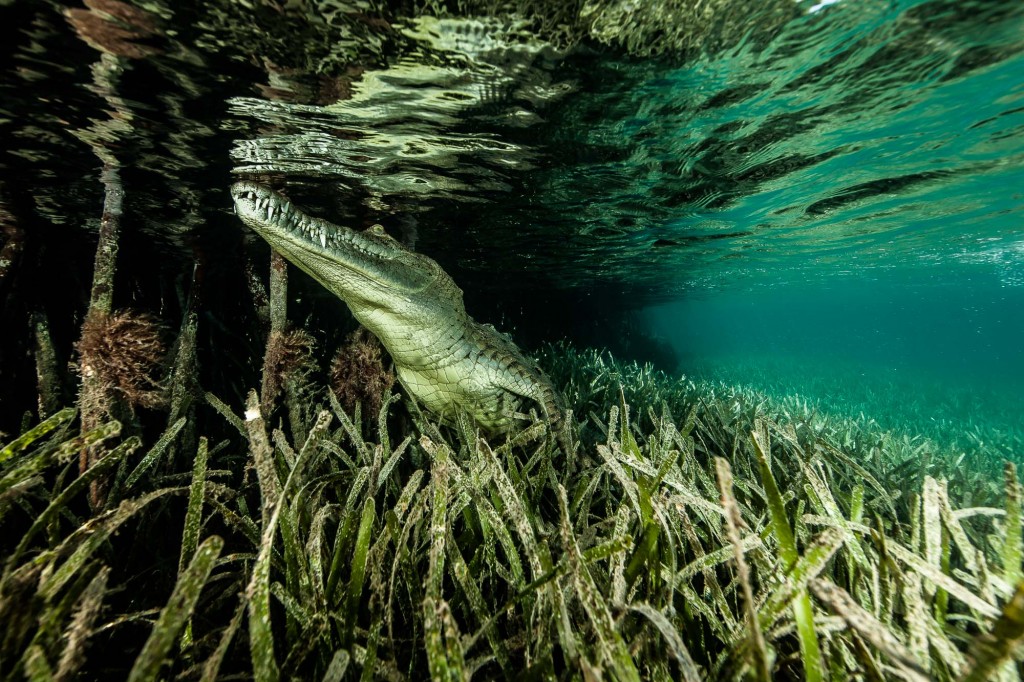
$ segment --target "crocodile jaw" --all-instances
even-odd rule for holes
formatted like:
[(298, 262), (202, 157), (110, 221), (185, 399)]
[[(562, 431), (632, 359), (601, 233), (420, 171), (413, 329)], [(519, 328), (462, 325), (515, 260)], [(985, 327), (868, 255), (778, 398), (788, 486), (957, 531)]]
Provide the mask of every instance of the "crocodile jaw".
[(360, 301), (372, 302), (376, 306), (398, 295), (418, 292), (429, 286), (437, 274), (421, 256), (408, 250), (381, 230), (358, 232), (306, 214), (293, 205), (281, 195), (266, 187), (248, 182), (238, 182), (230, 187), (236, 212), (243, 221), (289, 260), (316, 279), (333, 293), (352, 305), (358, 305)]

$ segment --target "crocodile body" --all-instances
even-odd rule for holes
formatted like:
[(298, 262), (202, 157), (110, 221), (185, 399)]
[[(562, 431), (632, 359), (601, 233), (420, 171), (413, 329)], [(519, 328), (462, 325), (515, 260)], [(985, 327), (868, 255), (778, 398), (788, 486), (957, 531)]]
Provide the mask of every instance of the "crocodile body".
[(399, 381), (420, 404), (446, 421), (459, 412), (469, 413), (489, 434), (507, 432), (530, 401), (537, 404), (544, 416), (553, 426), (562, 420), (562, 400), (546, 375), (507, 338), (491, 326), (477, 323), (466, 313), (461, 289), (434, 260), (406, 248), (377, 225), (361, 233), (306, 214), (277, 192), (258, 184), (240, 181), (231, 187), (237, 215), (276, 250), (347, 303), (354, 317), (380, 340), (393, 359)]

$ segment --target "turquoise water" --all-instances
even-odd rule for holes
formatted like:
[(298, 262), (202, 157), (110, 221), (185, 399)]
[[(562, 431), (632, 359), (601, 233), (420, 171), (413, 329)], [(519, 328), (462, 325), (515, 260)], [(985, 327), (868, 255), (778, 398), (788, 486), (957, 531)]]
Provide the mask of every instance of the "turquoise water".
[(788, 282), (814, 282), (894, 268), (920, 270), (922, 276), (964, 281), (993, 274), (1006, 286), (1020, 286), (1024, 277), (1021, 227), (1024, 202), (1024, 7), (1019, 3), (953, 3), (933, 2), (840, 2), (792, 20), (768, 40), (749, 41), (676, 68), (633, 62), (605, 62), (580, 69), (583, 94), (559, 111), (555, 139), (571, 162), (556, 163), (537, 184), (544, 217), (587, 237), (602, 266), (591, 278), (662, 297), (719, 287), (756, 287)]
[(994, 273), (977, 272), (957, 278), (931, 278), (913, 267), (857, 277), (822, 278), (812, 283), (790, 282), (753, 289), (719, 290), (648, 308), (643, 316), (650, 327), (668, 339), (680, 356), (677, 370), (690, 377), (747, 385), (776, 397), (798, 395), (838, 415), (867, 415), (887, 427), (946, 438), (979, 423), (991, 428), (1020, 430), (1024, 413), (1024, 353), (1020, 344), (1024, 334), (1024, 289), (1003, 284)]

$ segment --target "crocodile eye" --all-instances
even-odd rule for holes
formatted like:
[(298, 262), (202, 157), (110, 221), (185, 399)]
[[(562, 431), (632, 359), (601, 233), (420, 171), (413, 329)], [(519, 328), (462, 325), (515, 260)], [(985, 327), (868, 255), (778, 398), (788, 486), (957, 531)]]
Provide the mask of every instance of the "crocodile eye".
[(375, 236), (389, 239), (393, 239), (385, 230), (383, 226), (379, 224), (373, 224), (368, 230), (369, 233)]

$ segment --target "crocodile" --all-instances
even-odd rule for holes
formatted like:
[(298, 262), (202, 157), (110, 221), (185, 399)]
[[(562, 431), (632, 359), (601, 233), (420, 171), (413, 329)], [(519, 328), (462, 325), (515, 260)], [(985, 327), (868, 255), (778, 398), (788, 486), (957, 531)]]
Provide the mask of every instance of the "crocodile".
[(306, 214), (278, 192), (254, 182), (236, 182), (231, 189), (237, 215), (278, 252), (346, 303), (356, 320), (376, 336), (391, 356), (400, 384), (422, 406), (448, 423), (460, 412), (470, 415), (489, 436), (507, 433), (517, 422), (529, 418), (522, 412), (535, 402), (554, 434), (564, 418), (564, 402), (548, 377), (507, 337), (492, 326), (474, 321), (465, 310), (462, 291), (437, 262), (404, 246), (377, 224), (361, 232)]

